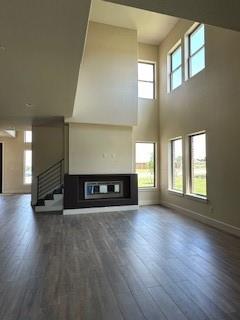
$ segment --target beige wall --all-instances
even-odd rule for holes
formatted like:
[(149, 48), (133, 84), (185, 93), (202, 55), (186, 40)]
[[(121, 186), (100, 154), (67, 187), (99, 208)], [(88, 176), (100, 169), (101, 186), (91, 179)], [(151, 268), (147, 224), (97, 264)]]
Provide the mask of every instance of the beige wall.
[(91, 174), (132, 173), (132, 156), (133, 152), (132, 135), (132, 128), (129, 127), (117, 126), (89, 125), (85, 124), (69, 124), (69, 174)]
[[(138, 98), (138, 124), (133, 129), (133, 138), (134, 144), (137, 142), (157, 142), (157, 147), (159, 150), (159, 95), (157, 90), (155, 100), (146, 99)], [(157, 152), (157, 161), (156, 165), (157, 169), (157, 188), (153, 189), (143, 190), (139, 190), (139, 200), (140, 204), (152, 204), (159, 203), (160, 198), (159, 185), (159, 172), (158, 168), (159, 158), (159, 152)], [(158, 46), (154, 46), (145, 44), (138, 44), (138, 59), (141, 60), (156, 63), (156, 80), (158, 80)]]
[[(92, 124), (69, 123), (69, 173), (74, 174), (129, 173), (134, 172), (135, 168), (135, 144), (137, 141), (156, 142), (159, 148), (159, 101), (157, 92), (156, 100), (138, 99), (138, 124), (132, 128), (128, 126), (90, 125)], [(138, 53), (138, 57), (132, 63), (136, 69), (138, 59), (152, 62), (156, 62), (156, 73), (158, 77), (158, 46), (154, 46), (142, 44), (138, 45), (135, 38), (135, 43)], [(152, 204), (159, 203), (160, 198), (159, 183), (159, 175), (158, 177), (158, 185), (156, 189), (142, 190), (139, 191), (139, 200), (140, 204)], [(121, 50), (117, 48), (114, 59), (121, 62)], [(158, 167), (159, 159), (159, 152), (157, 152), (157, 176), (159, 173)], [(94, 93), (98, 95), (99, 89), (95, 89)], [(97, 57), (96, 62), (100, 64), (100, 59)], [(108, 84), (104, 83), (105, 86), (104, 90), (108, 88)], [(103, 25), (104, 28), (110, 29), (108, 26)], [(118, 78), (117, 72), (114, 77)], [(135, 79), (136, 84), (137, 86), (137, 79)], [(99, 25), (97, 29), (101, 29)], [(136, 98), (138, 94), (135, 92)], [(128, 38), (125, 42), (128, 43)], [(101, 56), (101, 52), (98, 54)]]
[(31, 144), (24, 144), (24, 132), (25, 131), (21, 130), (17, 132), (16, 138), (0, 137), (0, 140), (3, 144), (3, 193), (30, 193), (31, 189), (31, 185), (25, 185), (23, 176), (24, 172), (24, 150), (31, 149)]
[(50, 121), (39, 124), (34, 124), (32, 127), (32, 166), (33, 170), (32, 193), (32, 204), (34, 205), (36, 202), (36, 196), (37, 176), (44, 171), (57, 162), (64, 158), (64, 125), (63, 120)]
[[(180, 38), (184, 39), (184, 34), (193, 23), (181, 20), (160, 47), (160, 130), (161, 152), (161, 198), (163, 202), (193, 211), (228, 224), (240, 227), (239, 202), (240, 168), (240, 152), (239, 143), (240, 129), (239, 125), (240, 113), (239, 103), (240, 99), (239, 81), (240, 67), (240, 33), (214, 27), (206, 26), (206, 69), (191, 79), (187, 81), (180, 87), (170, 94), (167, 93), (167, 56), (168, 52)], [(208, 191), (209, 203), (207, 204), (171, 194), (168, 190), (168, 140), (175, 137), (195, 132), (201, 130), (207, 130), (207, 141)]]
[(73, 117), (69, 122), (94, 123), (98, 124), (131, 125), (136, 124), (137, 118), (137, 31), (133, 30), (116, 27), (98, 23), (90, 22), (89, 25), (84, 56), (81, 66), (75, 103)]

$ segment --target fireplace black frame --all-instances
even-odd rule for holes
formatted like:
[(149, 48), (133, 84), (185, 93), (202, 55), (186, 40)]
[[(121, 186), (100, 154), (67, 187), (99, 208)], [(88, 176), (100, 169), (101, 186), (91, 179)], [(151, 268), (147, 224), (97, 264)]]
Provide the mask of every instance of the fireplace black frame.
[[(121, 206), (138, 205), (138, 183), (137, 174), (113, 174), (73, 175), (65, 174), (64, 179), (64, 209), (74, 209), (85, 208), (98, 207)], [(85, 193), (84, 184), (88, 181), (123, 181), (123, 196), (118, 198), (91, 199), (85, 199)]]

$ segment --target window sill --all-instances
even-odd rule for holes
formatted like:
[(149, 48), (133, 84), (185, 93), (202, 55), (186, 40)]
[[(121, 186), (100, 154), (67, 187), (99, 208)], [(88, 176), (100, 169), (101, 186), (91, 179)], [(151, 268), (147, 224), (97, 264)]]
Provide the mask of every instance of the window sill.
[(178, 196), (183, 197), (184, 196), (183, 192), (171, 189), (168, 189), (168, 192)]
[(159, 190), (159, 188), (157, 187), (139, 187), (138, 190), (140, 192), (158, 192)]
[(155, 98), (150, 98), (138, 97), (138, 99), (150, 101), (154, 101), (157, 99)]
[(201, 202), (206, 203), (210, 200), (207, 199), (207, 197), (197, 195), (193, 194), (186, 194), (186, 196), (185, 194), (186, 198), (188, 198), (192, 200), (195, 200)]

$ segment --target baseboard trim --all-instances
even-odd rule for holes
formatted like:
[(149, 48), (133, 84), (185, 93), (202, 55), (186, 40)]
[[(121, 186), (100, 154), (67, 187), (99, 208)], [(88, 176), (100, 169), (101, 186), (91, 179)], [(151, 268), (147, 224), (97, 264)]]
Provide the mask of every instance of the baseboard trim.
[(156, 205), (160, 205), (160, 201), (158, 200), (142, 200), (144, 201), (139, 201), (139, 205), (141, 206)]
[(83, 214), (95, 213), (108, 212), (125, 211), (136, 210), (140, 209), (138, 205), (130, 205), (128, 206), (118, 206), (100, 207), (85, 208), (73, 209), (64, 209), (63, 212), (64, 215)]
[(236, 236), (240, 238), (240, 228), (231, 225), (215, 219), (208, 217), (196, 212), (189, 209), (184, 208), (180, 206), (163, 201), (161, 201), (161, 205), (168, 208), (175, 210), (180, 213), (188, 216), (196, 220), (208, 225)]

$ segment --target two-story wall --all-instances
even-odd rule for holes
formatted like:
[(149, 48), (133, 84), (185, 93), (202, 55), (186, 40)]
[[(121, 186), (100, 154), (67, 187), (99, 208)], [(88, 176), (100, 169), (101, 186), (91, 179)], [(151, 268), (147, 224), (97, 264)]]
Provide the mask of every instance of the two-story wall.
[[(206, 68), (192, 78), (186, 81), (178, 88), (169, 94), (167, 88), (167, 56), (170, 49), (181, 39), (184, 45), (184, 36), (193, 23), (181, 20), (161, 45), (159, 57), (160, 63), (160, 113), (161, 175), (161, 199), (162, 203), (186, 212), (192, 215), (200, 214), (208, 220), (212, 219), (217, 220), (236, 227), (240, 227), (239, 205), (240, 164), (240, 151), (239, 144), (240, 128), (239, 124), (240, 114), (239, 102), (240, 98), (240, 59), (240, 33), (206, 25)], [(168, 149), (169, 139), (181, 136), (186, 140), (186, 135), (206, 129), (207, 135), (207, 174), (208, 202), (197, 201), (196, 199), (174, 194), (168, 190), (168, 172), (169, 168), (168, 157)], [(186, 167), (184, 175), (186, 181)]]
[[(158, 121), (158, 94), (155, 100), (138, 99), (137, 83), (138, 79), (137, 66), (138, 59), (157, 63), (158, 57), (158, 46), (138, 45), (136, 30), (127, 29), (98, 23), (90, 22), (83, 60), (80, 70), (73, 117), (65, 121), (69, 123), (68, 143), (69, 174), (96, 174), (131, 173), (135, 172), (135, 141), (152, 141), (158, 143), (159, 130)], [(150, 204), (159, 202), (159, 187), (146, 191), (139, 191), (140, 203)]]

